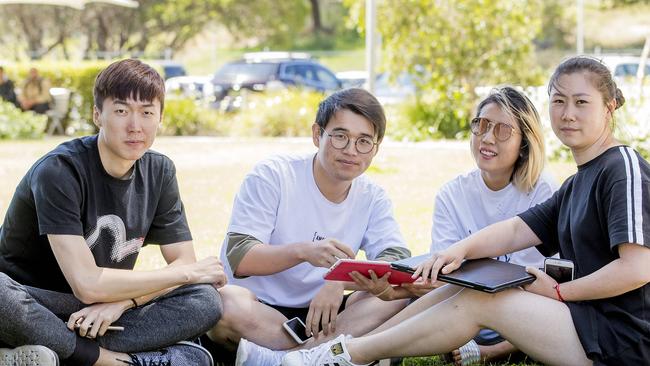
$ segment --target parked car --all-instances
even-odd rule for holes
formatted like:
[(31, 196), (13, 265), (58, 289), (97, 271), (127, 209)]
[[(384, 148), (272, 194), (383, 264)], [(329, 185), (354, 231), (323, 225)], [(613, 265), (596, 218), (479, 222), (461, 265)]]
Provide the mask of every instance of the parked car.
[(402, 72), (394, 78), (392, 78), (390, 73), (386, 72), (377, 76), (374, 87), (374, 93), (378, 100), (383, 105), (389, 105), (402, 103), (415, 97), (417, 90), (414, 80), (414, 76), (406, 72)]
[(154, 60), (153, 63), (158, 65), (162, 68), (163, 72), (163, 76), (165, 80), (173, 77), (186, 76), (187, 72), (182, 64), (178, 62), (169, 60)]
[[(636, 78), (640, 62), (640, 57), (636, 56), (603, 55), (605, 56), (595, 56), (601, 59), (603, 63), (607, 66), (614, 77), (615, 78), (623, 81)], [(647, 60), (645, 64), (644, 73), (645, 77), (650, 75), (650, 60)]]
[[(376, 75), (373, 93), (382, 105), (398, 104), (414, 97), (417, 90), (414, 81), (414, 76), (406, 72), (402, 72), (395, 78), (391, 78), (391, 72), (384, 72)], [(346, 88), (355, 87), (368, 88), (368, 72), (360, 70), (355, 70), (351, 71), (345, 71), (335, 74)]]
[(331, 92), (341, 88), (341, 83), (331, 71), (311, 58), (308, 54), (302, 53), (280, 52), (258, 52), (245, 54), (243, 59), (227, 63), (216, 72), (212, 80), (215, 92), (215, 98), (218, 102), (234, 91), (247, 90), (258, 92), (271, 89), (294, 86), (322, 92)]
[(365, 83), (367, 82), (368, 76), (368, 72), (364, 70), (353, 70), (349, 71), (344, 71), (336, 73), (336, 77), (341, 81), (343, 88), (350, 88), (354, 87), (363, 88)]
[(166, 94), (172, 98), (177, 96), (199, 100), (209, 101), (209, 99), (213, 97), (213, 86), (211, 82), (213, 76), (179, 76), (170, 78), (165, 81)]

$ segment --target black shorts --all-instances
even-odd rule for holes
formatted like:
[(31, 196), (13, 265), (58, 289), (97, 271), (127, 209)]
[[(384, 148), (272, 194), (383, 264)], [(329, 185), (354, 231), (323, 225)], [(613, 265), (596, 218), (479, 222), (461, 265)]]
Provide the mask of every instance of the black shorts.
[[(305, 324), (306, 318), (310, 307), (298, 308), (287, 307), (276, 305), (270, 304), (260, 301), (261, 302), (275, 309), (284, 315), (287, 319), (291, 319), (297, 317), (301, 319)], [(341, 305), (338, 310), (338, 313), (341, 313), (345, 308), (348, 299), (351, 294), (352, 293), (344, 295)]]

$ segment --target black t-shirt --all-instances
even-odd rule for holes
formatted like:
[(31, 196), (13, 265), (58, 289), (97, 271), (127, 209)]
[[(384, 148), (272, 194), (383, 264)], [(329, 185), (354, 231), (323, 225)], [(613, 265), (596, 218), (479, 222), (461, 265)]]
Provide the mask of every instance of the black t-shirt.
[[(575, 265), (575, 277), (579, 278), (591, 274), (619, 257), (617, 246), (624, 243), (632, 243), (650, 247), (650, 165), (630, 147), (618, 146), (609, 149), (599, 156), (583, 165), (579, 166), (576, 174), (568, 179), (551, 198), (519, 215), (544, 244), (537, 247), (542, 254), (549, 256), (559, 252), (561, 257), (572, 260)], [(568, 303), (576, 329), (587, 354), (593, 359), (599, 359), (605, 363), (612, 363), (610, 357), (620, 356), (627, 350), (634, 349), (634, 353), (647, 355), (650, 351), (650, 283), (642, 287), (612, 298)]]
[(105, 171), (101, 163), (97, 146), (97, 136), (90, 136), (65, 142), (37, 161), (26, 174), (17, 187), (0, 231), (0, 270), (19, 282), (26, 285), (63, 292), (72, 292), (55, 259), (46, 235), (51, 234), (84, 236), (98, 266), (107, 268), (132, 269), (143, 244), (153, 243), (161, 245), (191, 240), (191, 236), (178, 190), (174, 166), (170, 159), (159, 153), (148, 151), (136, 162), (129, 178), (124, 180), (114, 178)]

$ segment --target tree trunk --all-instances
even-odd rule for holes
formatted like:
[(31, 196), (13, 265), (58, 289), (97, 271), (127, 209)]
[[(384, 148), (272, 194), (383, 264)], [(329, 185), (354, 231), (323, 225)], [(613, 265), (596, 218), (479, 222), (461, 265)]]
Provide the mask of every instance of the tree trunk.
[(313, 29), (314, 33), (319, 33), (323, 31), (322, 26), (320, 10), (319, 4), (318, 0), (310, 0), (313, 25)]
[(99, 12), (97, 15), (98, 26), (96, 36), (96, 43), (98, 52), (108, 52), (107, 41), (109, 31), (107, 26), (106, 21)]
[(332, 29), (324, 27), (322, 23), (321, 15), (320, 6), (319, 0), (310, 0), (311, 7), (311, 11), (313, 26), (313, 34), (317, 34), (321, 33), (330, 34), (332, 33)]
[(28, 43), (29, 56), (31, 60), (41, 59), (43, 31), (39, 28), (36, 20), (23, 6), (19, 6), (17, 12), (23, 31)]

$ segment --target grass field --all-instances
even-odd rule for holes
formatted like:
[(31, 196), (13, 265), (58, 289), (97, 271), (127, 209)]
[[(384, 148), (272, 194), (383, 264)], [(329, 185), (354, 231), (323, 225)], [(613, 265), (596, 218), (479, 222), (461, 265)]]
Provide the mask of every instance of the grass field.
[[(228, 222), (234, 196), (243, 178), (256, 162), (272, 154), (283, 153), (305, 153), (316, 151), (310, 140), (304, 138), (244, 139), (201, 137), (159, 137), (153, 148), (169, 156), (176, 164), (180, 189), (194, 238), (195, 246), (199, 258), (211, 255), (218, 255)], [(472, 169), (474, 165), (468, 150), (468, 141), (441, 141), (418, 143), (401, 143), (387, 142), (382, 145), (368, 172), (372, 179), (385, 188), (393, 201), (395, 214), (405, 237), (414, 255), (428, 252), (434, 197), (440, 186), (457, 175)], [(49, 138), (39, 141), (0, 142), (0, 215), (4, 216), (16, 185), (35, 160), (64, 140), (60, 138)], [(137, 264), (138, 269), (148, 269), (160, 266), (164, 263), (156, 246), (143, 248)], [(549, 169), (559, 182), (575, 171), (574, 163), (549, 163)], [(408, 361), (405, 365), (435, 365), (440, 363), (434, 358)]]
[[(272, 154), (285, 153), (307, 153), (315, 150), (310, 140), (302, 138), (252, 139), (242, 139), (199, 137), (159, 137), (152, 148), (169, 156), (176, 164), (180, 189), (199, 257), (218, 254), (228, 222), (234, 196), (243, 178), (256, 162)], [(434, 198), (440, 186), (457, 175), (474, 168), (466, 141), (440, 141), (442, 142), (404, 143), (387, 142), (382, 145), (369, 170), (368, 174), (378, 183), (385, 188), (393, 201), (395, 214), (405, 237), (414, 255), (428, 251)], [(39, 141), (0, 142), (0, 212), (3, 218), (16, 185), (35, 160), (64, 140), (59, 138), (49, 138)], [(155, 246), (144, 248), (138, 263), (139, 268), (153, 268), (163, 263)], [(559, 182), (574, 172), (575, 166), (570, 163), (550, 163), (549, 169)]]

